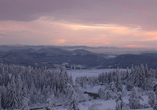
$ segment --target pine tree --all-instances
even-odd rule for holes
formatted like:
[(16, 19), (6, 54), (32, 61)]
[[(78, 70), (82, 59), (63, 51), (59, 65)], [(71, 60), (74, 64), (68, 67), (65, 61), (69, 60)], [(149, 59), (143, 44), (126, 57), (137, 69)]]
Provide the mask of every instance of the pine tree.
[(8, 88), (7, 92), (8, 90), (7, 95), (8, 99), (7, 97), (7, 102), (6, 107), (9, 108), (13, 109), (14, 108), (18, 108), (19, 107), (18, 104), (18, 99), (17, 94), (16, 85), (14, 79), (14, 77), (12, 77), (11, 82), (12, 83), (8, 84)]
[(153, 106), (153, 110), (157, 110), (157, 101), (156, 99)]
[(78, 98), (78, 94), (73, 90), (72, 89), (71, 100), (69, 100), (69, 105), (68, 110), (79, 110), (78, 104), (79, 104)]
[(140, 104), (140, 100), (143, 100), (143, 98), (139, 95), (138, 90), (137, 86), (136, 88), (135, 86), (132, 90), (132, 92), (129, 99), (129, 105), (131, 109), (137, 109), (142, 108), (142, 105)]
[(22, 102), (22, 106), (21, 110), (30, 110), (29, 105), (28, 107), (28, 102), (29, 102), (28, 98), (24, 97), (23, 98)]
[(7, 109), (8, 108), (7, 105), (7, 97), (8, 99), (7, 94), (7, 88), (5, 86), (1, 86), (1, 106), (3, 109)]
[(117, 90), (114, 82), (111, 82), (109, 85), (108, 89), (105, 90), (105, 92), (104, 96), (105, 100), (114, 99), (115, 99), (117, 92)]
[(157, 110), (157, 102), (156, 100), (153, 106), (153, 110)]
[(123, 102), (122, 95), (121, 93), (118, 93), (116, 97), (116, 101), (115, 99), (116, 103), (116, 108), (115, 106), (116, 110), (129, 110), (129, 107), (126, 105), (127, 104)]
[(18, 104), (19, 108), (22, 104), (21, 101), (22, 103), (22, 97), (23, 93), (22, 89), (23, 87), (23, 83), (20, 75), (18, 75), (17, 82), (16, 86), (17, 84), (17, 92)]
[(46, 105), (45, 109), (48, 110), (53, 110), (54, 102), (54, 98), (53, 100), (54, 96), (55, 95), (50, 95), (50, 96), (46, 101)]
[(154, 106), (156, 99), (156, 95), (153, 91), (149, 93), (148, 96), (148, 104), (150, 104), (152, 108)]
[(116, 87), (118, 92), (122, 92), (123, 89), (122, 86), (121, 74), (118, 69), (116, 76), (117, 80), (116, 78)]
[(31, 103), (33, 104), (37, 103), (38, 99), (37, 101), (37, 90), (35, 85), (33, 81), (32, 81), (30, 90), (29, 91), (29, 95)]
[(157, 96), (157, 84), (154, 84), (153, 86), (153, 90)]
[(78, 103), (79, 105), (79, 99), (78, 95), (73, 88), (71, 84), (68, 83), (67, 86), (67, 100), (64, 104), (64, 106), (68, 106), (68, 110), (79, 110)]
[[(1, 91), (0, 92), (0, 109), (2, 109), (1, 102), (2, 98), (1, 97)], [(1, 90), (1, 88), (0, 89)]]
[(105, 92), (103, 88), (100, 88), (98, 91), (98, 93), (99, 97), (103, 99), (104, 97), (105, 99)]
[(116, 86), (114, 82), (111, 82), (109, 86), (110, 90), (114, 92), (115, 94), (117, 91)]

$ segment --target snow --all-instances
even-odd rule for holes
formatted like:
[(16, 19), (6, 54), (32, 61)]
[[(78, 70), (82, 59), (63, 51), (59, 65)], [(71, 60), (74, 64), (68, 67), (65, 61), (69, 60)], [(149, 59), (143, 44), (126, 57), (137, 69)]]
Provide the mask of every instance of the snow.
[[(92, 100), (90, 101), (79, 103), (79, 106), (80, 110), (88, 110), (89, 106), (93, 105), (91, 104), (96, 104), (98, 109), (99, 110), (115, 110), (116, 103), (115, 100), (110, 100), (96, 99), (97, 100)], [(141, 104), (147, 104), (148, 102), (148, 96), (142, 96), (144, 100), (145, 101), (141, 101)], [(67, 110), (67, 109), (60, 106), (61, 107), (55, 107), (52, 109), (57, 110)], [(126, 103), (130, 102), (128, 101), (129, 97), (130, 96), (125, 96), (127, 97), (123, 97), (123, 101)], [(143, 109), (129, 109), (132, 110), (154, 110), (151, 108), (145, 108)], [(43, 109), (37, 109), (40, 110), (45, 110)]]
[(88, 91), (89, 93), (89, 91), (93, 93), (98, 93), (98, 90), (102, 87), (100, 86), (96, 86), (92, 87), (82, 88), (80, 86), (79, 90), (86, 91)]
[[(95, 104), (97, 106), (98, 110), (115, 110), (116, 103), (115, 100), (108, 100), (100, 99), (96, 99), (94, 100), (88, 101), (79, 103), (79, 105), (78, 105), (80, 110), (88, 110), (89, 107), (93, 104)], [(75, 82), (76, 77), (79, 76), (79, 77), (82, 76), (97, 76), (102, 73), (114, 71), (117, 69), (92, 69), (90, 70), (67, 70), (67, 73), (72, 76), (72, 77)], [(94, 93), (98, 93), (99, 88), (103, 87), (101, 86), (103, 85), (98, 85), (100, 86), (96, 86), (92, 87), (88, 86), (85, 88), (83, 88), (79, 87), (79, 90), (84, 91), (86, 91)], [(142, 101), (141, 99), (140, 103), (144, 105), (144, 104), (148, 104), (148, 95), (144, 95), (141, 97), (145, 100)], [(123, 101), (126, 103), (129, 103), (129, 96), (130, 92), (129, 91), (125, 91), (127, 96), (123, 97)], [(62, 106), (57, 106), (59, 107), (53, 107), (53, 110), (67, 110), (67, 108), (63, 108)], [(143, 109), (129, 109), (132, 110), (154, 110), (151, 108), (145, 108)], [(46, 110), (44, 109), (37, 109), (40, 110)], [(126, 86), (122, 87), (125, 88), (125, 87)]]
[[(116, 103), (115, 100), (106, 100), (108, 101), (101, 99), (95, 99), (97, 100), (93, 100), (85, 102), (80, 103), (79, 106), (80, 110), (88, 110), (88, 109), (92, 104), (96, 104), (98, 109), (99, 110), (115, 110)], [(76, 78), (78, 75), (78, 77), (83, 76), (97, 76), (102, 73), (114, 71), (117, 69), (91, 69), (89, 70), (67, 70), (67, 73), (70, 75), (72, 75), (74, 82)], [(101, 86), (100, 85), (98, 86), (83, 88), (80, 87), (79, 89), (83, 91), (93, 92), (94, 93), (98, 93), (98, 91)], [(144, 98), (143, 102), (141, 99), (140, 103), (144, 105), (144, 104), (148, 104), (148, 95), (142, 96), (143, 100)], [(129, 103), (129, 96), (127, 95), (124, 98), (123, 96), (123, 100), (125, 103)], [(143, 110), (154, 110), (151, 108), (143, 108), (145, 109), (140, 109)], [(66, 109), (60, 108), (58, 109), (60, 110), (64, 110)], [(129, 109), (132, 110), (141, 110), (139, 109)], [(121, 69), (119, 70), (125, 71), (125, 69)], [(131, 93), (127, 91), (127, 94), (130, 94)], [(59, 110), (55, 108), (54, 110)]]
[[(79, 103), (79, 109), (82, 110), (88, 110), (88, 109), (92, 104), (96, 104), (96, 105), (98, 109), (99, 110), (115, 110), (116, 103), (115, 100), (108, 100), (100, 99), (96, 99), (94, 100), (88, 101)], [(97, 76), (102, 73), (114, 71), (117, 69), (91, 69), (89, 70), (67, 70), (67, 72), (70, 76), (71, 74), (73, 79), (75, 82), (76, 77), (79, 76), (79, 77), (82, 76)], [(100, 85), (98, 86), (90, 87), (90, 86), (86, 88), (83, 88), (79, 87), (79, 90), (84, 91), (86, 91), (94, 93), (98, 93), (99, 88), (103, 86)], [(142, 101), (141, 99), (140, 103), (144, 105), (144, 104), (148, 104), (148, 95), (144, 95), (141, 97), (145, 100)], [(129, 96), (130, 92), (126, 91), (126, 95), (127, 94), (124, 98), (123, 96), (123, 100), (125, 103), (129, 103)], [(59, 107), (53, 107), (53, 110), (67, 110), (67, 108), (63, 108), (62, 106), (57, 106)], [(143, 110), (154, 110), (151, 108), (146, 108), (144, 109), (140, 109)], [(44, 107), (43, 105), (41, 106), (37, 106), (40, 108)], [(129, 109), (132, 110), (141, 110), (139, 109)], [(37, 109), (40, 110), (46, 110), (44, 109)]]
[[(98, 99), (90, 101), (80, 103), (79, 106), (80, 110), (88, 110), (89, 106), (90, 106), (95, 103), (96, 104), (98, 109), (101, 110), (115, 110), (116, 103), (115, 100), (108, 100), (106, 101), (102, 99)], [(144, 100), (143, 102), (142, 100), (142, 104), (146, 104), (148, 100), (148, 97), (147, 96), (143, 96)], [(54, 110), (68, 110), (65, 108), (59, 107), (55, 107)], [(146, 108), (144, 109), (129, 109), (132, 110), (154, 110), (151, 108)], [(128, 97), (124, 97), (123, 99), (125, 103), (126, 101), (128, 104)]]
[[(67, 70), (67, 73), (70, 75), (72, 75), (74, 82), (76, 78), (78, 75), (79, 77), (82, 76), (97, 76), (102, 73), (114, 71), (117, 69), (83, 69), (81, 70)], [(124, 69), (119, 69), (122, 70), (126, 70)]]
[[(101, 110), (115, 110), (116, 103), (115, 100), (108, 100), (106, 101), (102, 99), (98, 99), (90, 101), (80, 103), (79, 106), (80, 110), (88, 110), (89, 106), (90, 106), (95, 103), (96, 104), (98, 109)], [(52, 109), (57, 110), (67, 110), (67, 109), (60, 106), (61, 107), (55, 107)], [(148, 97), (147, 96), (143, 96), (144, 100), (143, 102), (142, 100), (142, 104), (145, 103), (143, 104), (147, 103), (148, 99), (147, 101)], [(129, 109), (132, 110), (154, 110), (151, 108), (146, 108), (144, 109)], [(123, 98), (124, 102), (128, 102), (128, 97), (125, 97)], [(44, 109), (37, 109), (40, 110), (46, 110)]]

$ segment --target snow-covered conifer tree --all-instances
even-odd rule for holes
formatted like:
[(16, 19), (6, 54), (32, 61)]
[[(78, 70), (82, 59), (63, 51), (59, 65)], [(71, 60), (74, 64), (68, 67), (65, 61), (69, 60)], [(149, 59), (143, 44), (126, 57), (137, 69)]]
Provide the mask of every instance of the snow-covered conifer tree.
[(140, 104), (140, 100), (144, 100), (143, 99), (141, 96), (140, 94), (139, 96), (138, 89), (139, 88), (135, 87), (132, 89), (132, 92), (129, 99), (129, 105), (131, 109), (137, 109), (142, 108), (142, 105)]
[(1, 106), (3, 109), (7, 109), (7, 97), (8, 99), (7, 94), (7, 88), (5, 86), (1, 86), (1, 90), (0, 88), (1, 92)]
[(29, 93), (30, 100), (32, 104), (36, 103), (38, 101), (37, 98), (37, 90), (33, 81), (32, 80), (31, 87)]
[(98, 94), (100, 98), (104, 98), (105, 94), (105, 92), (103, 88), (101, 88), (98, 90)]
[(77, 76), (75, 79), (75, 84), (80, 84), (80, 77)]
[(17, 80), (17, 85), (16, 83), (17, 87), (17, 92), (18, 104), (19, 108), (20, 107), (22, 103), (21, 104), (22, 99), (22, 95), (23, 93), (22, 89), (23, 87), (23, 83), (21, 79), (21, 77), (22, 76), (18, 75)]
[(153, 86), (153, 90), (157, 96), (157, 86), (156, 82)]
[(151, 106), (152, 108), (155, 103), (156, 99), (156, 95), (153, 91), (149, 93), (148, 98), (148, 104), (152, 105)]
[(157, 102), (156, 100), (153, 106), (153, 110), (157, 110)]
[(105, 100), (114, 99), (115, 99), (117, 93), (117, 89), (116, 89), (114, 81), (113, 83), (112, 81), (109, 85), (108, 89), (106, 90), (105, 91), (105, 95), (104, 93)]
[(123, 90), (122, 85), (121, 74), (118, 69), (116, 76), (117, 77), (116, 82), (116, 87), (118, 92), (122, 92), (122, 88)]
[(114, 92), (117, 92), (116, 86), (114, 82), (111, 82), (109, 86), (110, 90)]
[(6, 107), (11, 109), (16, 108), (18, 108), (18, 99), (17, 95), (16, 86), (14, 79), (14, 77), (12, 77), (11, 82), (12, 83), (8, 84), (8, 90), (7, 95), (8, 99), (7, 97), (7, 102)]
[(29, 99), (25, 97), (24, 96), (22, 102), (22, 106), (21, 110), (30, 110), (30, 109), (28, 105)]
[(73, 88), (71, 84), (68, 84), (67, 87), (67, 91), (68, 95), (67, 100), (64, 104), (64, 106), (68, 106), (68, 110), (79, 110), (78, 106), (79, 102), (79, 98), (78, 95)]
[(79, 110), (78, 104), (79, 104), (78, 98), (79, 100), (78, 95), (74, 90), (72, 93), (71, 100), (69, 104), (68, 110)]
[(122, 95), (121, 94), (117, 94), (116, 97), (116, 101), (115, 99), (116, 103), (116, 110), (122, 110), (123, 104)]
[[(2, 107), (1, 107), (1, 91), (0, 91), (0, 109), (2, 109)], [(1, 90), (1, 89), (0, 89)]]
[(129, 110), (129, 107), (125, 104), (127, 103), (123, 102), (122, 95), (121, 93), (118, 93), (116, 97), (116, 101), (115, 99), (116, 103), (116, 110)]
[(45, 109), (48, 110), (53, 110), (54, 102), (54, 98), (53, 100), (54, 96), (55, 95), (50, 95), (50, 96), (46, 101), (46, 105)]

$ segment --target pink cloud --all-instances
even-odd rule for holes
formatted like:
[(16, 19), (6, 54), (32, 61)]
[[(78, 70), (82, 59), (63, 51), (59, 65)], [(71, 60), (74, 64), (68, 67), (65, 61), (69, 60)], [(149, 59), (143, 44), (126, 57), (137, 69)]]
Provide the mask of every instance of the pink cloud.
[(22, 44), (18, 43), (14, 44), (12, 45), (14, 46), (24, 46)]
[(0, 30), (8, 30), (10, 28), (0, 27)]
[(145, 48), (150, 46), (140, 45), (126, 45), (126, 47), (133, 48)]

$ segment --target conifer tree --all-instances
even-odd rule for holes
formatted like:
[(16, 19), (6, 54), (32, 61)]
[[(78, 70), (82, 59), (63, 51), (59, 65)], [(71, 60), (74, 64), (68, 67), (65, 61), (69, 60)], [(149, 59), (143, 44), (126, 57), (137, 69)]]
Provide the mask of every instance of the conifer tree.
[(104, 96), (105, 100), (114, 99), (115, 99), (117, 92), (117, 90), (114, 82), (111, 82), (109, 85), (108, 89), (105, 90), (105, 92)]
[(105, 90), (101, 87), (98, 91), (98, 93), (99, 97), (103, 99), (104, 97), (105, 99)]
[(55, 95), (50, 95), (50, 96), (46, 101), (46, 105), (45, 109), (48, 110), (53, 110), (54, 102), (54, 98), (53, 100), (54, 96)]
[(149, 93), (148, 96), (148, 104), (152, 105), (150, 106), (153, 107), (156, 101), (156, 95), (153, 91)]
[(68, 110), (79, 110), (78, 106), (79, 102), (79, 98), (78, 95), (73, 88), (71, 84), (68, 83), (67, 86), (67, 100), (64, 104), (64, 106), (68, 106)]
[(28, 106), (29, 99), (24, 96), (22, 102), (22, 106), (21, 110), (30, 110), (29, 105)]
[(123, 102), (122, 95), (121, 93), (117, 93), (116, 98), (115, 102), (116, 100), (116, 108), (115, 106), (116, 110), (129, 110), (129, 107), (125, 104), (127, 103)]
[(7, 97), (8, 99), (7, 94), (7, 89), (4, 85), (2, 86), (1, 87), (1, 106), (3, 109), (7, 109)]
[(23, 92), (22, 87), (23, 89), (23, 83), (20, 75), (18, 75), (16, 82), (17, 82), (16, 86), (17, 85), (16, 89), (17, 93), (18, 104), (19, 108), (22, 104), (21, 101), (22, 103), (22, 98)]
[[(0, 91), (0, 109), (2, 109), (2, 106), (1, 106), (1, 100), (3, 99), (1, 98), (1, 91)], [(1, 90), (1, 89), (0, 89)]]
[(14, 108), (18, 108), (19, 107), (18, 104), (18, 99), (17, 95), (16, 86), (15, 82), (14, 77), (12, 77), (11, 82), (12, 83), (8, 84), (7, 92), (8, 90), (7, 95), (8, 99), (7, 97), (7, 102), (6, 107), (9, 108), (13, 109)]
[(157, 110), (157, 102), (156, 100), (153, 106), (153, 110)]
[(140, 105), (140, 100), (144, 100), (143, 99), (141, 96), (140, 94), (139, 96), (138, 89), (139, 88), (135, 87), (132, 89), (132, 92), (129, 99), (129, 105), (131, 109), (136, 109), (143, 108), (141, 104)]
[[(72, 100), (69, 100), (69, 103), (68, 110), (79, 110), (78, 104), (79, 104), (78, 98), (79, 100), (78, 95), (74, 90), (70, 91), (72, 92), (71, 95), (71, 99), (70, 97), (68, 98)], [(69, 94), (69, 96), (70, 96), (70, 95)]]

